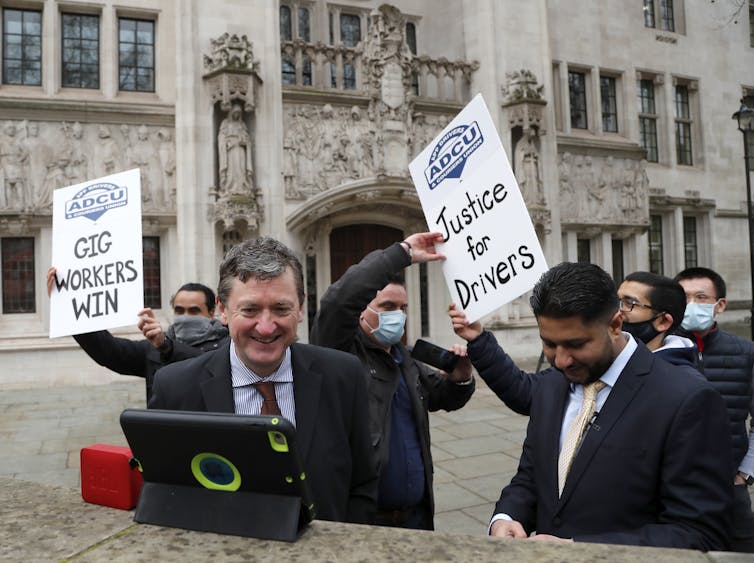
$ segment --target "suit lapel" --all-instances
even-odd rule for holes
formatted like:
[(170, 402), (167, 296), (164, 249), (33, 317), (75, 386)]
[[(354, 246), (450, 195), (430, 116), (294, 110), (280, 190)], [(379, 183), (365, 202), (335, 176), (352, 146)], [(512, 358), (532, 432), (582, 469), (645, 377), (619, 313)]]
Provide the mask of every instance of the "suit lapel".
[(201, 382), (200, 387), (207, 411), (212, 412), (221, 412), (234, 413), (235, 409), (232, 385), (230, 361), (230, 339), (227, 344), (218, 349), (207, 362), (204, 367), (206, 378)]
[(643, 345), (639, 345), (619, 377), (607, 400), (600, 411), (597, 419), (585, 436), (571, 466), (560, 501), (560, 507), (570, 496), (590, 464), (593, 457), (612, 428), (621, 417), (644, 383), (644, 377), (650, 370), (654, 359), (651, 353)]
[(563, 374), (558, 371), (554, 371), (545, 377), (556, 377), (559, 381), (554, 387), (554, 392), (550, 399), (551, 404), (545, 406), (544, 412), (552, 414), (546, 418), (543, 436), (547, 437), (549, 443), (546, 444), (547, 460), (548, 473), (546, 477), (550, 487), (556, 498), (558, 494), (558, 465), (561, 427), (570, 392), (570, 384)]
[(306, 348), (299, 344), (292, 344), (291, 349), (291, 358), (294, 383), (294, 396), (296, 412), (296, 439), (302, 460), (306, 460), (312, 441), (318, 415), (322, 382), (322, 376)]

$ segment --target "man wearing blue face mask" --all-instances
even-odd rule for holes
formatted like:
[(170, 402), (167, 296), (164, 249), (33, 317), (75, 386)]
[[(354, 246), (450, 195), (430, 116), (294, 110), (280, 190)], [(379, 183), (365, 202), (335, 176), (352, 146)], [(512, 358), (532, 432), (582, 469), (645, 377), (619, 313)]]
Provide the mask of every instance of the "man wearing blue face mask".
[(323, 295), (310, 336), (311, 343), (347, 351), (359, 357), (364, 368), (369, 390), (370, 428), (379, 477), (377, 525), (433, 530), (434, 507), (428, 411), (459, 409), (466, 404), (475, 389), (470, 366), (463, 347), (454, 346), (453, 351), (462, 357), (451, 373), (442, 374), (414, 360), (401, 341), (404, 332), (408, 299), (401, 273), (410, 264), (444, 259), (435, 251), (434, 244), (442, 241), (441, 233), (417, 233), (385, 249), (371, 252), (357, 264), (352, 266)]
[(687, 301), (682, 327), (696, 342), (699, 350), (699, 368), (710, 383), (719, 391), (726, 403), (733, 443), (733, 466), (731, 472), (734, 479), (735, 489), (731, 537), (731, 549), (737, 551), (754, 552), (754, 521), (748, 487), (754, 484), (754, 434), (747, 432), (746, 421), (750, 414), (754, 414), (752, 406), (752, 397), (754, 386), (754, 343), (720, 329), (715, 319), (725, 310), (727, 303), (725, 282), (719, 274), (709, 268), (696, 267), (683, 270), (674, 277), (685, 290)]
[[(137, 312), (138, 326), (147, 340), (133, 340), (117, 337), (105, 330), (72, 335), (80, 347), (98, 364), (121, 375), (139, 376), (145, 378), (146, 398), (149, 402), (155, 372), (162, 366), (196, 356), (219, 347), (228, 337), (228, 329), (214, 318), (215, 294), (209, 287), (198, 283), (187, 283), (180, 287), (170, 302), (175, 320), (165, 333), (150, 307)], [(53, 287), (56, 270), (53, 266), (47, 273), (48, 296)]]

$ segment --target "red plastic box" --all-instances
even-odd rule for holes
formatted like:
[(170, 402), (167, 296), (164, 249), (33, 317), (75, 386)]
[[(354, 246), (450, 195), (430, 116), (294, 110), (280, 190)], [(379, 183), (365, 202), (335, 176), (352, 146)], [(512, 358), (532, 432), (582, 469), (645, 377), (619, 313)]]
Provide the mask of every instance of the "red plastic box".
[(139, 470), (130, 466), (132, 451), (126, 447), (101, 444), (96, 444), (83, 448), (80, 453), (82, 498), (87, 502), (127, 510), (136, 506), (143, 481)]

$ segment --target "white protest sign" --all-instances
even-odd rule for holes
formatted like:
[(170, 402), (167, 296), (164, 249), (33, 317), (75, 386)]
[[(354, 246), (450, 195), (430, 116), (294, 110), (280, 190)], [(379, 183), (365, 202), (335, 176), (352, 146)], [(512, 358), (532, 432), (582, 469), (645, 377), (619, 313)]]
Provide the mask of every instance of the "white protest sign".
[(136, 324), (136, 312), (143, 308), (143, 280), (140, 173), (138, 168), (53, 191), (52, 265), (58, 269), (50, 301), (50, 338)]
[(547, 269), (543, 253), (511, 167), (482, 96), (478, 94), (435, 139), (410, 163), (409, 167), (430, 230), (442, 232), (446, 241), (438, 247), (447, 257), (442, 266), (453, 302), (464, 311), (471, 323), (530, 290)]

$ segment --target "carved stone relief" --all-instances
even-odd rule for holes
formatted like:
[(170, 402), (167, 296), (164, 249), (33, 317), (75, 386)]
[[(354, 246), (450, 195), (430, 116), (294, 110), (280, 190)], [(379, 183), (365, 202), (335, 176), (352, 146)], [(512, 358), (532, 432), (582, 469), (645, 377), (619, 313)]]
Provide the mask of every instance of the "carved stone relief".
[[(83, 182), (134, 167), (141, 167), (142, 193), (145, 212), (174, 212), (175, 206), (175, 149), (171, 130), (162, 127), (162, 138), (157, 129), (149, 126), (117, 125), (27, 121), (5, 121), (0, 132), (0, 210), (13, 213), (29, 212), (51, 214), (52, 194), (55, 189)], [(173, 154), (173, 171), (166, 175), (166, 168), (158, 155)]]
[(560, 154), (559, 171), (559, 188), (562, 219), (564, 223), (597, 224), (616, 224), (643, 225), (647, 224), (649, 211), (648, 196), (649, 181), (646, 172), (646, 162), (628, 158), (602, 157), (567, 153)]
[[(348, 182), (384, 174), (390, 157), (384, 153), (383, 137), (375, 123), (365, 117), (365, 112), (357, 106), (335, 108), (329, 104), (318, 106), (310, 104), (290, 105), (284, 107), (283, 174), (286, 199), (306, 199), (318, 193)], [(413, 117), (408, 148), (403, 144), (404, 155), (401, 160), (407, 160), (406, 155), (414, 156), (427, 145), (453, 117), (444, 115), (426, 115), (419, 113)]]

